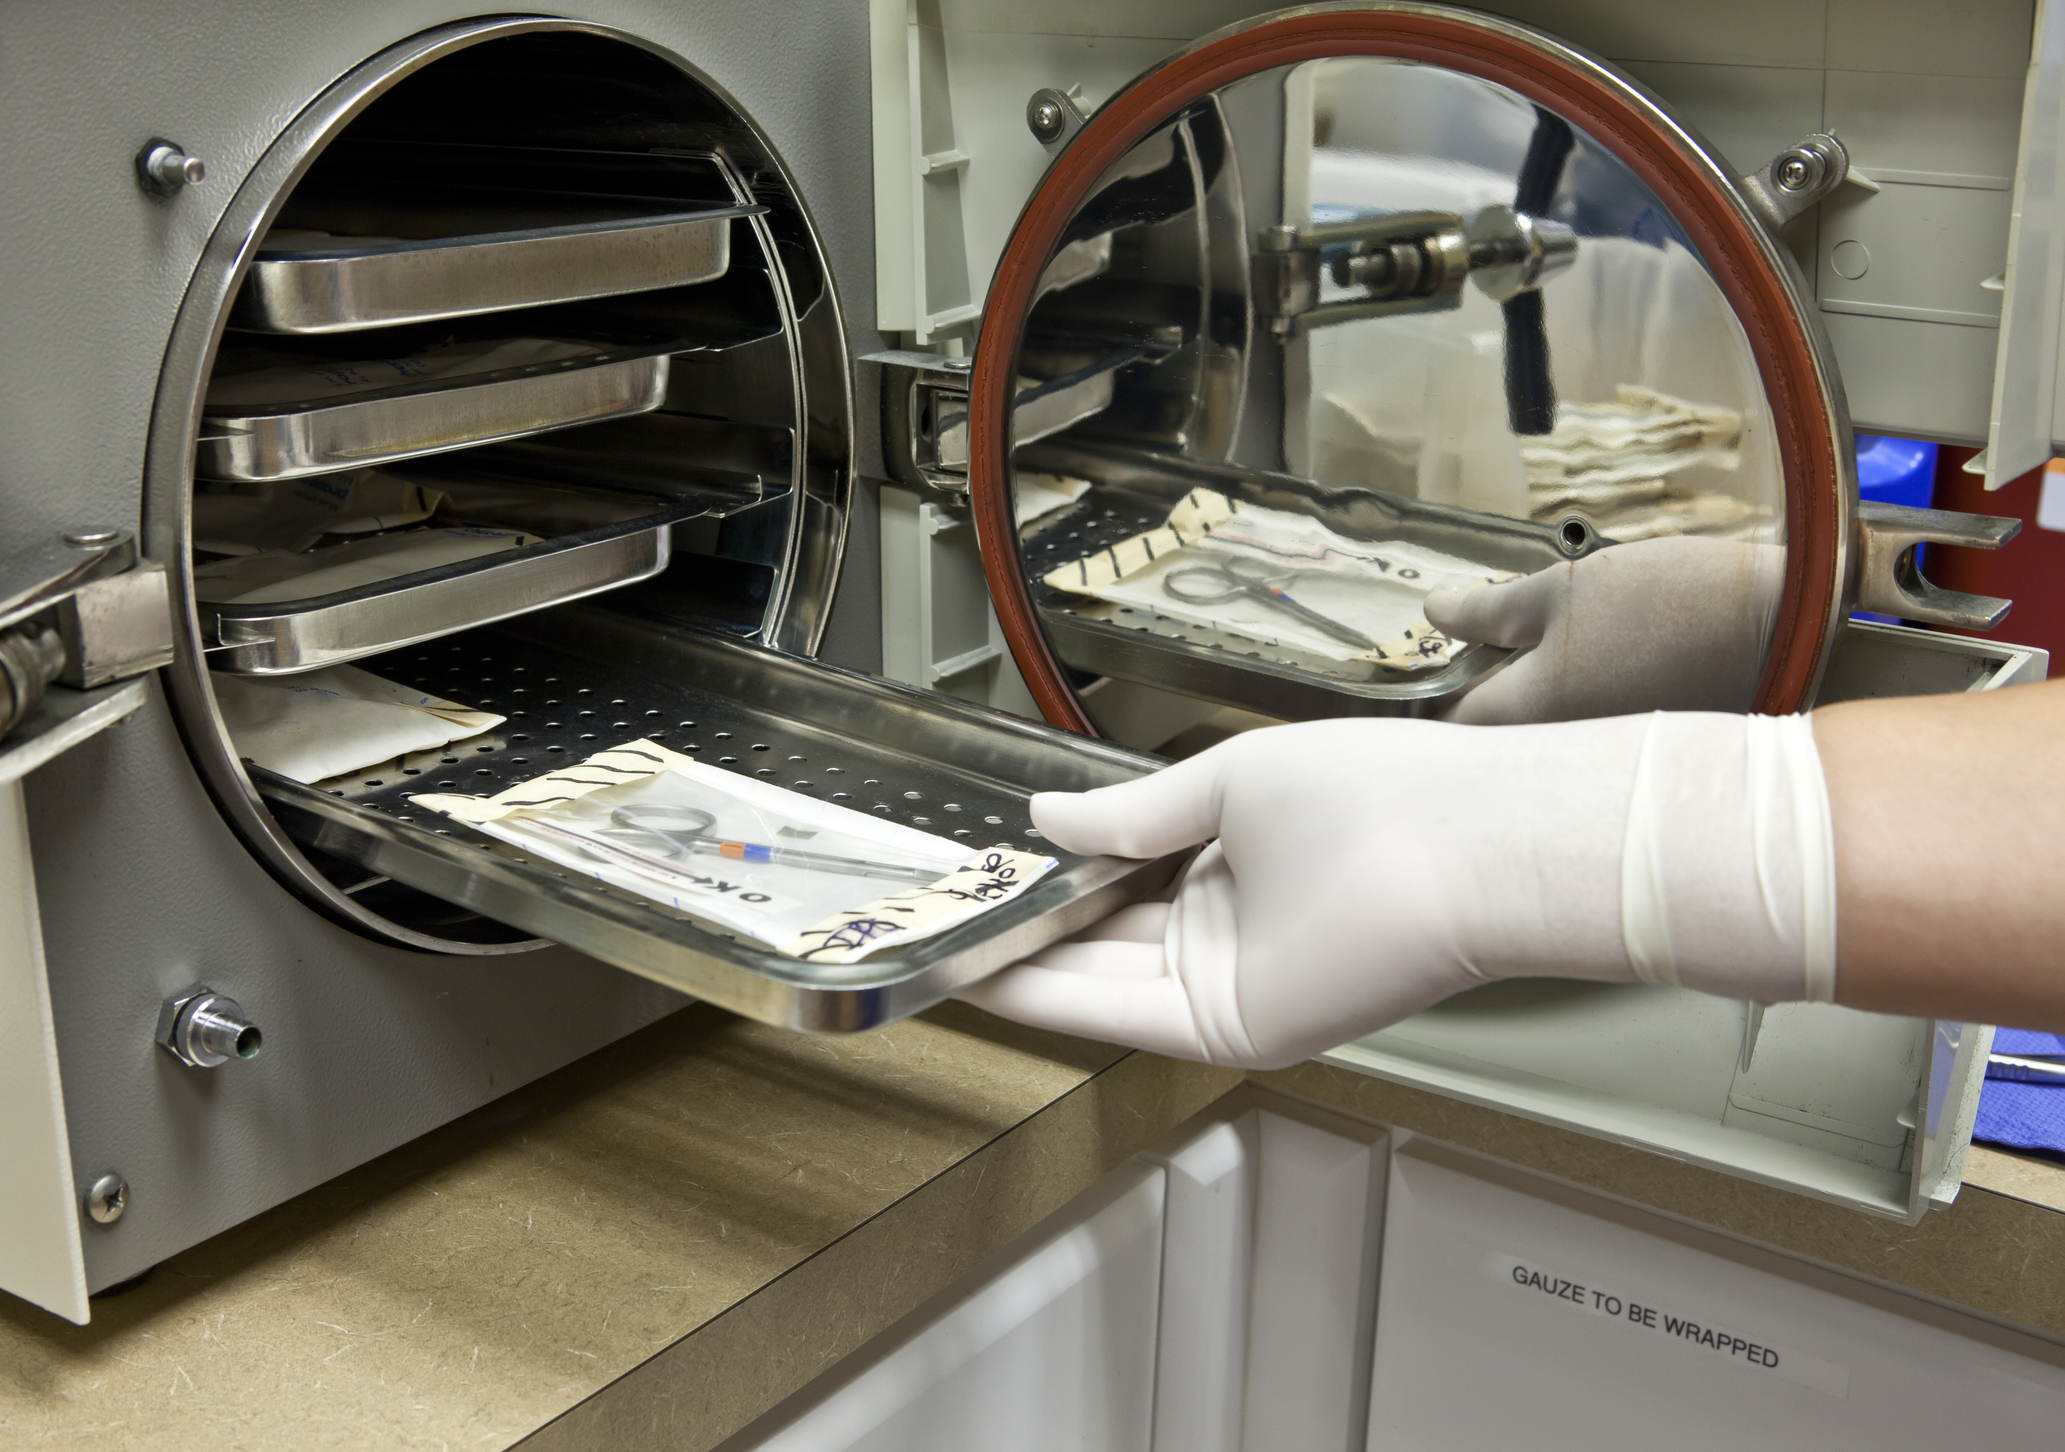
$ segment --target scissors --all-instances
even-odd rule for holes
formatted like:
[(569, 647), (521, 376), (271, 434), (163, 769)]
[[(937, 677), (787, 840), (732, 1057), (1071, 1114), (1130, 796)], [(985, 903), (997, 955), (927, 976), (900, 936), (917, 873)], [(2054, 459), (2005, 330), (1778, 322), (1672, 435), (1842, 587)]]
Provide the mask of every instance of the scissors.
[(715, 814), (701, 808), (662, 805), (620, 807), (611, 812), (611, 825), (597, 829), (594, 835), (628, 842), (675, 859), (692, 855), (714, 855), (745, 862), (793, 866), (850, 875), (910, 882), (930, 886), (946, 874), (939, 870), (777, 846), (722, 839), (714, 835)]
[(1366, 651), (1376, 649), (1376, 643), (1356, 630), (1294, 601), (1281, 586), (1293, 577), (1293, 572), (1273, 573), (1262, 563), (1236, 556), (1215, 564), (1173, 570), (1162, 578), (1165, 593), (1187, 604), (1209, 605), (1244, 597), (1272, 605), (1345, 643)]

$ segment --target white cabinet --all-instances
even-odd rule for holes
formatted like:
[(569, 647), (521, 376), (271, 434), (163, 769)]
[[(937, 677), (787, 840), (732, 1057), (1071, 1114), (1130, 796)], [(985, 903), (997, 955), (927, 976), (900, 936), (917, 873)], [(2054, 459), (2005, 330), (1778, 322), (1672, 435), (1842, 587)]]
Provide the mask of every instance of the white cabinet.
[(1180, 1131), (1171, 1144), (1137, 1158), (725, 1445), (724, 1452), (1036, 1452), (1059, 1448), (1151, 1452), (1352, 1452), (1363, 1444), (1387, 1141), (1376, 1127), (1301, 1106), (1237, 1094)]
[(2065, 1356), (2056, 1348), (1794, 1261), (1415, 1139), (1392, 1157), (1368, 1452), (1401, 1452), (1666, 1446), (1676, 1449), (1871, 1449), (1959, 1445), (1981, 1426), (1994, 1446), (2055, 1446), (2065, 1419)]
[(2001, 1446), (2052, 1447), (2065, 1420), (2065, 1347), (1428, 1140), (1243, 1088), (1126, 1166), (725, 1445), (720, 1452), (1027, 1452), (1066, 1448), (1186, 1452), (1468, 1452), (1639, 1447), (1842, 1449), (1956, 1445), (1980, 1425)]

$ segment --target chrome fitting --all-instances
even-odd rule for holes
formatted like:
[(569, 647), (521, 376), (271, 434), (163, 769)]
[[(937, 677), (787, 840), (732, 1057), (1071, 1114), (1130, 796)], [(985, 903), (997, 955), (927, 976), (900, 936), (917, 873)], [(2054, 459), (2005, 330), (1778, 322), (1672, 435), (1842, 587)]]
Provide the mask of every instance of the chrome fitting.
[(171, 196), (185, 187), (203, 182), (206, 175), (206, 166), (199, 158), (189, 155), (177, 144), (162, 138), (152, 138), (136, 156), (136, 167), (139, 183), (145, 190), (161, 196)]
[(260, 1029), (246, 1018), (239, 1003), (199, 983), (164, 1000), (155, 1037), (158, 1044), (184, 1063), (197, 1068), (214, 1068), (233, 1058), (248, 1059), (258, 1056), (263, 1042)]

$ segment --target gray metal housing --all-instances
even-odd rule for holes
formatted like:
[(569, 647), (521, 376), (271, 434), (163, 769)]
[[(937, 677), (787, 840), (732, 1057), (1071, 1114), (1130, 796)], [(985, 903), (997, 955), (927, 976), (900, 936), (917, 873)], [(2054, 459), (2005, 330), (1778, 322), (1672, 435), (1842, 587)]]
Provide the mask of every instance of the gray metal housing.
[[(462, 959), (377, 945), (319, 916), (271, 878), (230, 830), (199, 780), (155, 679), (143, 710), (30, 778), (28, 800), (72, 1157), (82, 1186), (112, 1168), (132, 1186), (128, 1210), (115, 1224), (83, 1224), (88, 1286), (99, 1290), (679, 1008), (680, 996), (563, 949)], [(12, 536), (111, 525), (142, 533), (140, 478), (152, 405), (174, 315), (225, 205), (288, 119), (358, 62), (425, 28), (481, 13), (447, 0), (334, 6), (227, 3), (202, 14), (148, 15), (102, 2), (15, 10), (0, 63), (0, 129), (32, 156), (0, 221), (9, 266), (0, 293), (0, 501)], [(585, 0), (555, 13), (620, 28), (688, 58), (739, 101), (790, 163), (817, 221), (851, 319), (873, 314), (866, 8), (826, 0), (790, 0), (777, 27), (757, 8), (694, 0), (663, 4)], [(191, 1071), (151, 1042), (160, 1000), (200, 979), (235, 997), (266, 1030), (265, 1056), (218, 1071)], [(866, 669), (880, 661), (872, 528), (856, 528), (824, 655)], [(161, 199), (137, 188), (131, 161), (142, 142), (164, 134), (207, 163), (208, 180)], [(863, 330), (848, 339), (855, 354), (882, 346)]]

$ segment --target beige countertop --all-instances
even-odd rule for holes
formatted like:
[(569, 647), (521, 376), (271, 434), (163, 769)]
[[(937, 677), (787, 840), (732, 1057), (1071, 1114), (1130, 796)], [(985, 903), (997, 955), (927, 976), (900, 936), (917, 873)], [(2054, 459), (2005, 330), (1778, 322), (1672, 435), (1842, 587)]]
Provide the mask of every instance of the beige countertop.
[[(167, 1262), (133, 1290), (95, 1300), (93, 1325), (80, 1328), (0, 1296), (0, 1446), (272, 1447), (708, 1449), (1242, 1080), (1240, 1075), (1028, 1031), (954, 1005), (883, 1032), (850, 1039), (803, 1038), (696, 1007)], [(1314, 1064), (1253, 1078), (1261, 1085), (1473, 1149), (1912, 1289), (2065, 1335), (2065, 1169), (1976, 1149), (1958, 1204), (1909, 1228), (1346, 1071)]]

